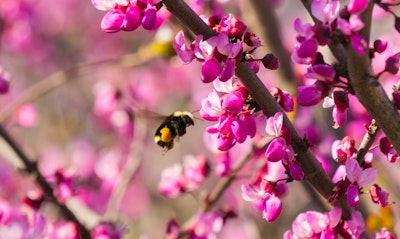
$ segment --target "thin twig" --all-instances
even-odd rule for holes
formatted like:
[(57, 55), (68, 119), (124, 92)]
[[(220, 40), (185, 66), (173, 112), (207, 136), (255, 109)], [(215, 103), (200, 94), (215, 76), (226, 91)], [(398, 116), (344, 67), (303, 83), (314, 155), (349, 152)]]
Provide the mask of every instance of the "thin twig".
[(25, 167), (25, 171), (34, 177), (37, 183), (43, 191), (44, 195), (53, 203), (59, 208), (65, 218), (73, 222), (78, 226), (79, 230), (80, 238), (83, 239), (90, 239), (91, 237), (89, 230), (81, 223), (70, 209), (63, 203), (58, 200), (55, 195), (53, 189), (43, 176), (38, 169), (37, 164), (31, 161), (17, 144), (14, 140), (3, 127), (0, 123), (0, 135), (7, 143), (17, 155), (22, 162)]

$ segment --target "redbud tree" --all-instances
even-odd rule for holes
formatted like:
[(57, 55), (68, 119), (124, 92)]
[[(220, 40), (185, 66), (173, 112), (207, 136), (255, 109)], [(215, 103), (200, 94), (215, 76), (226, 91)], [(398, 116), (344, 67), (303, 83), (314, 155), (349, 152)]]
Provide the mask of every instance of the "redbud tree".
[(109, 239), (132, 238), (279, 238), (292, 239), (315, 238), (395, 238), (400, 232), (398, 200), (400, 196), (399, 160), (400, 144), (400, 78), (398, 74), (400, 63), (400, 17), (398, 0), (250, 0), (94, 0), (90, 1), (2, 0), (0, 4), (0, 159), (0, 238)]

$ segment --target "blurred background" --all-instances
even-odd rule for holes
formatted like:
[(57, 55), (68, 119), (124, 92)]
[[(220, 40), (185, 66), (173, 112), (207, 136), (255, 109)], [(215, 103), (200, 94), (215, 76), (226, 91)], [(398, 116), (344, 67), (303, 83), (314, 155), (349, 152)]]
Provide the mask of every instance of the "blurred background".
[[(203, 140), (205, 128), (212, 124), (199, 118), (200, 101), (212, 90), (212, 84), (203, 84), (200, 79), (200, 64), (194, 62), (186, 65), (173, 54), (172, 42), (181, 25), (175, 20), (166, 22), (156, 31), (148, 31), (141, 28), (133, 32), (106, 33), (100, 30), (100, 22), (105, 13), (94, 8), (89, 0), (1, 0), (0, 5), (0, 66), (11, 74), (11, 82), (9, 94), (0, 96), (0, 121), (30, 158), (37, 162), (43, 175), (50, 177), (62, 168), (66, 175), (73, 175), (73, 193), (65, 202), (85, 225), (92, 228), (100, 221), (116, 221), (126, 229), (126, 238), (163, 238), (169, 218), (175, 218), (181, 225), (199, 210), (199, 201), (204, 191), (211, 191), (219, 180), (213, 171), (212, 164), (215, 155), (206, 148)], [(310, 83), (301, 78), (305, 69), (291, 63), (289, 53), (296, 42), (293, 21), (298, 16), (304, 21), (310, 20), (300, 1), (264, 1), (270, 8), (264, 10), (271, 19), (260, 18), (258, 1), (222, 1), (211, 1), (223, 11), (234, 13), (248, 25), (249, 29), (261, 36), (265, 47), (256, 51), (260, 57), (271, 51), (281, 60), (281, 70), (274, 72), (261, 69), (259, 75), (268, 87), (277, 85), (294, 94), (297, 85)], [(288, 193), (283, 199), (283, 212), (276, 222), (267, 223), (255, 208), (241, 199), (240, 185), (247, 182), (250, 175), (243, 174), (243, 178), (234, 182), (224, 195), (219, 206), (236, 208), (239, 217), (228, 221), (219, 238), (265, 238), (281, 238), (298, 213), (308, 210), (322, 211), (321, 200), (309, 185), (297, 182), (290, 184)], [(349, 134), (359, 144), (371, 119), (359, 103), (352, 99), (348, 123), (338, 130), (333, 130), (331, 112), (319, 106), (296, 109), (293, 120), (301, 135), (307, 135), (316, 154), (331, 176), (337, 166), (331, 158), (331, 144)], [(162, 169), (181, 161), (187, 155), (206, 155), (212, 165), (209, 177), (199, 189), (174, 199), (163, 196), (157, 191)], [(36, 188), (32, 179), (18, 169), (22, 165), (2, 140), (0, 147), (0, 199), (14, 205), (19, 205), (28, 192)], [(195, 117), (195, 126), (187, 128), (187, 134), (176, 143), (174, 149), (166, 153), (153, 142), (154, 133), (163, 118), (177, 110), (191, 111)], [(375, 161), (380, 174), (378, 181), (383, 188), (390, 192), (391, 201), (398, 201), (400, 190), (399, 165), (386, 162), (384, 155), (375, 150)], [(387, 53), (399, 48), (398, 35), (392, 28), (393, 19), (377, 9), (372, 40), (379, 38), (390, 41)], [(369, 205), (369, 195), (364, 195), (365, 199), (362, 209), (367, 214), (375, 214), (381, 224), (382, 214), (377, 205)], [(55, 206), (45, 202), (40, 210), (49, 218), (56, 220), (58, 216)], [(382, 82), (389, 91), (399, 77), (385, 75)], [(382, 69), (386, 53), (374, 59), (374, 70)], [(250, 142), (230, 154), (238, 157), (251, 148)], [(396, 223), (400, 209), (394, 204), (390, 223)], [(273, 24), (275, 29), (264, 29)], [(172, 19), (166, 12), (165, 19)]]

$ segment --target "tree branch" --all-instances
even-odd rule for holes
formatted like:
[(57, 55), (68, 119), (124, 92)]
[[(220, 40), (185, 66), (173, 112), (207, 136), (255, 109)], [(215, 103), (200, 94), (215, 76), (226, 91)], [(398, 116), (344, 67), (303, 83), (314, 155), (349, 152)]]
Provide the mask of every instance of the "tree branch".
[[(297, 158), (305, 174), (305, 179), (322, 195), (327, 199), (330, 195), (333, 189), (333, 185), (330, 179), (324, 171), (321, 165), (308, 149), (307, 145), (301, 137), (300, 137), (282, 109), (257, 76), (248, 66), (247, 63), (240, 63), (235, 71), (236, 74), (263, 111), (266, 116), (272, 116), (277, 112), (283, 112), (284, 114), (284, 124), (290, 129), (292, 146), (297, 155)], [(206, 23), (203, 22), (183, 0), (164, 0), (163, 2), (169, 11), (174, 15), (186, 26), (196, 34), (202, 34), (205, 38), (216, 34), (210, 29)], [(339, 201), (340, 205), (343, 209), (343, 214), (345, 217), (350, 215), (350, 210), (344, 201)]]
[(0, 123), (0, 135), (7, 143), (17, 155), (22, 162), (25, 167), (25, 171), (34, 177), (37, 183), (43, 191), (44, 195), (59, 208), (63, 216), (68, 220), (74, 222), (78, 226), (79, 230), (80, 238), (83, 239), (90, 239), (91, 237), (90, 233), (86, 227), (81, 223), (70, 209), (64, 204), (59, 201), (54, 194), (53, 188), (52, 188), (38, 169), (37, 164), (29, 160), (29, 159), (22, 150), (16, 143), (12, 137), (6, 131)]

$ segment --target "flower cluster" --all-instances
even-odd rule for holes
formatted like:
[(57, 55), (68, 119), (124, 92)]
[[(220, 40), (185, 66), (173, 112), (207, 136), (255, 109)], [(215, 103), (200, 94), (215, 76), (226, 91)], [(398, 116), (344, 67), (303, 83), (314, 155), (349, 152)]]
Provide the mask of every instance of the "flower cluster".
[(157, 12), (162, 6), (161, 0), (114, 0), (110, 1), (98, 0), (92, 0), (92, 4), (98, 9), (103, 11), (107, 11), (103, 18), (101, 23), (101, 27), (103, 31), (111, 33), (121, 31), (132, 31), (136, 30), (139, 26), (143, 26), (144, 29), (151, 30), (155, 29), (161, 24), (161, 19), (157, 16)]
[(206, 157), (200, 155), (196, 157), (189, 155), (183, 159), (183, 164), (177, 163), (163, 170), (161, 177), (161, 181), (158, 188), (159, 192), (166, 196), (171, 197), (177, 197), (185, 192), (191, 191), (197, 188), (205, 179), (208, 174), (209, 169)]
[[(202, 63), (201, 78), (204, 83), (208, 83), (218, 79), (223, 82), (233, 78), (235, 68), (241, 61), (246, 60), (251, 64), (253, 70), (257, 71), (259, 61), (255, 61), (251, 55), (261, 44), (259, 38), (253, 33), (246, 31), (247, 26), (233, 15), (230, 14), (222, 18), (214, 16), (209, 18), (207, 23), (212, 29), (216, 31), (216, 35), (204, 40), (202, 35), (197, 36), (195, 40), (188, 46), (186, 43), (183, 31), (178, 32), (175, 38), (174, 47), (178, 55), (185, 63), (189, 63), (195, 58)], [(263, 63), (273, 69), (277, 69), (277, 63), (274, 57), (269, 56), (263, 60)]]

